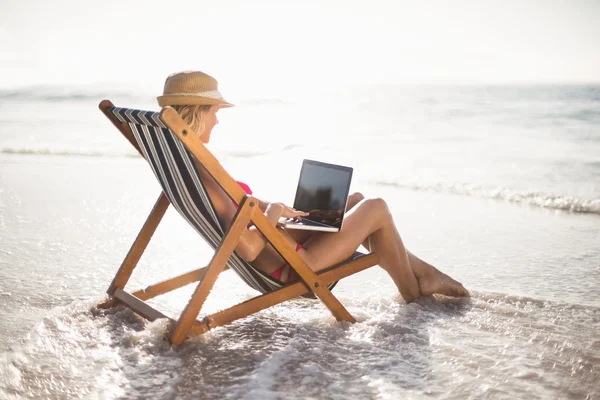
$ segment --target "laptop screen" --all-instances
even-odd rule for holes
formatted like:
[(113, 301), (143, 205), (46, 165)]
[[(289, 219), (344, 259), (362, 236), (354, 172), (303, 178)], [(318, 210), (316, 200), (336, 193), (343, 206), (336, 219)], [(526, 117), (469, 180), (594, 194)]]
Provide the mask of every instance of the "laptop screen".
[(294, 208), (298, 210), (310, 212), (309, 216), (304, 218), (341, 228), (341, 226), (349, 192), (353, 168), (304, 159), (301, 171), (294, 203)]

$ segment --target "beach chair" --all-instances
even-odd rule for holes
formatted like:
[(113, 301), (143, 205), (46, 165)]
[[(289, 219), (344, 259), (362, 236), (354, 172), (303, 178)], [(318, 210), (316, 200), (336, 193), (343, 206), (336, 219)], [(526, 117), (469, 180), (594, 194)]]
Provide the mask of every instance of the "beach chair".
[[(144, 301), (198, 281), (198, 283), (187, 305), (170, 329), (169, 339), (172, 344), (179, 345), (189, 336), (203, 333), (295, 297), (313, 295), (325, 304), (338, 321), (356, 321), (330, 290), (338, 280), (377, 264), (380, 258), (374, 253), (357, 253), (347, 261), (315, 274), (259, 209), (257, 199), (246, 194), (192, 131), (173, 108), (165, 107), (160, 113), (115, 107), (109, 100), (103, 100), (98, 107), (148, 162), (163, 190), (106, 292), (110, 298), (101, 306), (106, 307), (122, 303), (146, 319), (153, 321), (167, 316)], [(172, 278), (131, 293), (125, 291), (125, 286), (170, 203), (216, 251), (207, 266)], [(250, 224), (254, 224), (270, 243), (298, 274), (300, 281), (286, 285), (241, 258), (234, 250), (244, 230)], [(232, 269), (249, 285), (262, 294), (251, 299), (198, 320), (201, 309), (219, 274), (226, 268)], [(194, 164), (192, 156), (200, 162), (239, 208), (228, 231), (221, 225), (207, 192)]]

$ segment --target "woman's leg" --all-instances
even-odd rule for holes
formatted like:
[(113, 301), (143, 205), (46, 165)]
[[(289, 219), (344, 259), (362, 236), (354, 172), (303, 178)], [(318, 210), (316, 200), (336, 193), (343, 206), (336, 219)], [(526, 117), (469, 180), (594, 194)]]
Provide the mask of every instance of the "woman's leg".
[[(425, 296), (437, 293), (455, 296), (469, 296), (468, 291), (458, 282), (440, 271), (430, 264), (422, 260), (409, 251), (407, 251), (410, 265), (419, 283), (420, 294)], [(348, 200), (348, 209), (353, 207), (365, 198), (361, 193), (357, 192), (351, 195)], [(370, 251), (369, 238), (367, 238), (362, 244), (366, 249)], [(401, 240), (398, 234), (398, 238), (402, 246)]]
[(409, 251), (408, 254), (410, 263), (417, 277), (421, 294), (425, 296), (431, 295), (436, 293), (460, 297), (470, 296), (469, 292), (465, 289), (461, 283), (456, 281), (433, 266), (417, 257)]
[[(346, 212), (348, 211), (355, 206), (361, 201), (365, 198), (363, 194), (359, 192), (355, 192), (348, 197), (347, 207), (346, 208)], [(369, 245), (369, 241), (368, 236), (363, 242), (362, 244), (366, 249), (370, 251)]]
[[(394, 224), (391, 214), (383, 200), (367, 200), (354, 210), (354, 206), (365, 198), (359, 193), (355, 193), (349, 198), (348, 207), (352, 209), (345, 219), (342, 231), (335, 234), (325, 234), (306, 243), (304, 256), (310, 266), (316, 271), (344, 260), (361, 244), (369, 250), (378, 252), (381, 258), (380, 264), (390, 275), (404, 298), (408, 302), (420, 295), (427, 295), (438, 293), (453, 296), (469, 296), (467, 291), (462, 285), (418, 258), (406, 250)], [(322, 253), (328, 253), (325, 258)], [(366, 239), (361, 241), (360, 236)], [(363, 223), (367, 221), (371, 224)]]
[(342, 229), (336, 233), (326, 233), (309, 239), (299, 253), (313, 270), (317, 271), (346, 260), (359, 246), (367, 237), (370, 250), (378, 252), (380, 259), (380, 266), (386, 270), (393, 280), (404, 299), (409, 302), (420, 296), (419, 285), (409, 261), (408, 254), (401, 241), (386, 203), (380, 199), (371, 199), (362, 201), (350, 210), (345, 217)]

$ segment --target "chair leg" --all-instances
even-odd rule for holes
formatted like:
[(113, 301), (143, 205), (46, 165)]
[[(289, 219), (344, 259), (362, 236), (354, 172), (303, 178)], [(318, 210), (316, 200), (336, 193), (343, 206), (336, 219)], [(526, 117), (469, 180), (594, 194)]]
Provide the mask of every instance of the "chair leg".
[(121, 289), (116, 289), (114, 297), (124, 304), (134, 312), (150, 321), (154, 321), (160, 318), (168, 318), (168, 317), (153, 307), (147, 304), (141, 300), (134, 296), (126, 292)]
[[(147, 300), (172, 291), (192, 283), (200, 281), (204, 276), (207, 270), (208, 266), (207, 266), (185, 273), (176, 277), (165, 280), (136, 291), (130, 294), (142, 300)], [(224, 270), (226, 270), (230, 267), (225, 266)]]
[(265, 216), (257, 213), (251, 220), (259, 230), (282, 257), (298, 274), (308, 287), (329, 309), (336, 319), (339, 321), (357, 322), (354, 318), (328, 288), (295, 251), (289, 245), (281, 233), (269, 223)]
[(226, 263), (235, 249), (255, 210), (258, 209), (256, 200), (246, 198), (236, 214), (232, 224), (214, 255), (202, 280), (198, 285), (186, 307), (180, 316), (176, 325), (170, 336), (170, 340), (172, 344), (177, 345), (181, 344), (186, 338), (219, 274), (223, 271)]
[[(202, 334), (215, 327), (222, 326), (288, 300), (302, 295), (309, 292), (309, 290), (304, 283), (300, 281), (286, 286), (282, 288), (272, 292), (258, 296), (224, 310), (219, 311), (211, 315), (206, 316), (202, 321), (196, 321), (192, 329), (192, 333), (196, 335)], [(328, 284), (346, 277), (371, 267), (379, 263), (379, 259), (378, 255), (373, 253), (366, 255), (335, 268), (317, 273), (318, 278), (326, 284)]]
[(148, 217), (113, 280), (107, 292), (111, 296), (113, 296), (117, 288), (124, 289), (124, 288), (147, 246), (156, 229), (163, 217), (170, 203), (164, 193), (161, 193)]

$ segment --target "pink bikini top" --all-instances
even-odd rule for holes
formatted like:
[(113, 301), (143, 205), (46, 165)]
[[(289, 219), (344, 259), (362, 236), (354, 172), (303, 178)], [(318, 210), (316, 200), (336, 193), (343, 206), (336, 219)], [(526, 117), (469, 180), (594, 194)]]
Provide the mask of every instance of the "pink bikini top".
[[(250, 187), (245, 183), (244, 182), (236, 181), (240, 187), (244, 190), (246, 194), (250, 195), (254, 194), (253, 193)], [(237, 205), (233, 202), (232, 203), (236, 210), (238, 209)]]
[(247, 184), (243, 182), (237, 181), (238, 185), (244, 190), (246, 194), (250, 195), (254, 194), (253, 193), (251, 189)]

